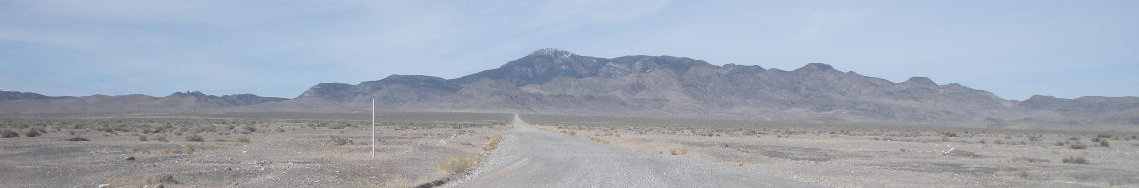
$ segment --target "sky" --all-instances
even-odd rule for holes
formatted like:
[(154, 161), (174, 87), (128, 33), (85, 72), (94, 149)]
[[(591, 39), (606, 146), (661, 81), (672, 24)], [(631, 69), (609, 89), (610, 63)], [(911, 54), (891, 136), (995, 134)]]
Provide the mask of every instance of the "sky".
[(163, 97), (177, 91), (200, 91), (215, 95), (248, 93), (291, 99), (317, 83), (332, 82), (356, 84), (397, 74), (432, 75), (450, 79), (497, 67), (541, 48), (557, 48), (581, 55), (610, 58), (628, 55), (669, 55), (704, 60), (714, 65), (737, 64), (792, 70), (808, 63), (828, 63), (837, 69), (900, 82), (914, 76), (930, 77), (939, 84), (955, 83), (992, 92), (1005, 99), (1022, 100), (1036, 94), (1070, 98), (1082, 96), (1139, 96), (1139, 0), (1074, 1), (800, 1), (546, 0), (468, 1), (430, 0), (421, 1), (351, 0), (306, 1), (88, 0), (0, 0), (0, 90), (35, 92), (51, 96), (67, 96), (143, 94)]

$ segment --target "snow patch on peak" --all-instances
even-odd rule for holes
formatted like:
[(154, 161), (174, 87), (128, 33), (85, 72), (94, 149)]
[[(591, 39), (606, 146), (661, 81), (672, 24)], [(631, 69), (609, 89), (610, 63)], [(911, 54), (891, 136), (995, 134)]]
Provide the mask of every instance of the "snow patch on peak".
[(530, 54), (532, 56), (549, 56), (564, 57), (568, 57), (575, 54), (562, 50), (555, 48), (543, 48), (535, 51)]

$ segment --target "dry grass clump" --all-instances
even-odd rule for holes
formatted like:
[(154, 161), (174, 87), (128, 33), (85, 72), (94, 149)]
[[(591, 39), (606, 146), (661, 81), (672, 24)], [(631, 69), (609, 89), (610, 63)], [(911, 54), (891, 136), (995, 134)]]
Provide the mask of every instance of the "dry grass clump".
[(41, 135), (45, 132), (42, 128), (31, 128), (24, 133), (25, 137), (37, 137)]
[(606, 140), (598, 137), (590, 137), (590, 140), (593, 142), (603, 144), (609, 144), (609, 141)]
[(596, 132), (595, 131), (594, 136), (609, 136), (620, 137), (620, 132), (615, 131), (611, 130), (603, 130), (605, 131)]
[(1023, 179), (1027, 179), (1031, 178), (1032, 174), (1026, 170), (1017, 170), (1007, 174), (1014, 177), (1022, 178)]
[(1067, 144), (1070, 149), (1086, 149), (1087, 146), (1081, 142), (1077, 141)]
[(248, 134), (256, 132), (256, 127), (249, 125), (245, 125), (241, 127), (239, 131), (240, 134)]
[(19, 137), (19, 133), (16, 132), (11, 130), (5, 129), (1, 130), (0, 131), (0, 137), (4, 138), (8, 138)]
[(334, 145), (345, 145), (354, 144), (354, 141), (349, 138), (345, 136), (331, 136), (330, 138)]
[(187, 145), (182, 145), (182, 146), (179, 150), (175, 150), (176, 153), (185, 154), (192, 154), (196, 152), (197, 151), (197, 147), (195, 145), (185, 144)]
[(204, 141), (204, 138), (202, 136), (195, 134), (190, 134), (185, 137), (185, 138), (187, 141), (196, 142), (200, 142)]
[(684, 147), (679, 147), (681, 148), (676, 148), (669, 150), (669, 153), (672, 155), (684, 155), (688, 153), (688, 149)]
[(1039, 163), (1042, 162), (1050, 162), (1050, 160), (1037, 158), (1025, 157), (1014, 157), (1016, 158), (1012, 158), (1011, 161), (1016, 162)]
[(1088, 160), (1086, 158), (1077, 156), (1069, 156), (1062, 159), (1062, 163), (1081, 164), (1089, 164)]
[(468, 170), (478, 163), (479, 158), (475, 157), (455, 157), (443, 162), (438, 165), (439, 170), (446, 172), (450, 174), (467, 174)]
[(75, 136), (73, 137), (71, 137), (64, 140), (68, 141), (91, 141), (88, 139), (83, 137)]
[(944, 152), (941, 154), (949, 156), (956, 156), (967, 157), (974, 158), (981, 157), (983, 156), (972, 152), (954, 148)]
[(166, 174), (163, 174), (159, 175), (150, 175), (144, 176), (144, 180), (143, 180), (145, 184), (156, 184), (160, 183), (165, 184), (176, 184), (178, 183), (174, 178), (172, 175)]
[(150, 152), (148, 148), (144, 146), (135, 146), (130, 148), (130, 151), (134, 153), (149, 154)]
[(503, 140), (503, 137), (501, 136), (491, 136), (493, 137), (488, 137), (483, 147), (484, 151), (490, 151), (496, 149), (501, 141)]

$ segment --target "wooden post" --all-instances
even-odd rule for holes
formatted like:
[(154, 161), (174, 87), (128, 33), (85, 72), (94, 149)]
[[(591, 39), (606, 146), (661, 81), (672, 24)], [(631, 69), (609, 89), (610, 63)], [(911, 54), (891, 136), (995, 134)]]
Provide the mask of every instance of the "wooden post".
[(371, 114), (372, 120), (372, 139), (371, 137), (372, 143), (372, 148), (371, 155), (372, 153), (372, 158), (375, 158), (375, 148), (376, 144), (375, 131), (375, 115), (376, 117), (375, 108), (375, 100), (376, 99), (372, 98), (372, 110)]

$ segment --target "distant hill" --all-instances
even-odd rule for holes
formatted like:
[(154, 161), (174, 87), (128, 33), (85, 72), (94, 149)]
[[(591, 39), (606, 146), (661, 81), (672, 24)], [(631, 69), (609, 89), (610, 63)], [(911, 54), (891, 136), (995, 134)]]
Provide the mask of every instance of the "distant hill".
[(289, 99), (272, 97), (262, 97), (250, 94), (230, 95), (217, 96), (204, 94), (200, 92), (177, 92), (167, 97), (155, 97), (143, 95), (130, 95), (114, 96), (98, 95), (78, 97), (50, 97), (39, 94), (26, 92), (0, 91), (0, 114), (105, 114), (128, 113), (161, 113), (184, 112), (210, 112), (230, 107), (245, 106), (273, 102), (281, 102)]
[[(215, 97), (194, 93), (177, 93), (168, 97), (122, 96), (111, 97), (140, 108), (199, 109), (220, 109), (250, 111), (364, 111), (374, 97), (381, 109), (389, 111), (453, 111), (508, 112), (582, 115), (719, 118), (772, 121), (835, 123), (894, 123), (1018, 128), (1046, 127), (1078, 128), (1092, 126), (1126, 126), (1139, 125), (1139, 97), (1084, 97), (1075, 99), (1035, 96), (1025, 101), (1005, 100), (988, 92), (953, 83), (940, 84), (927, 77), (914, 77), (899, 83), (848, 71), (844, 72), (826, 64), (812, 63), (792, 71), (731, 64), (719, 66), (695, 59), (669, 56), (628, 56), (609, 58), (583, 56), (556, 49), (541, 49), (500, 67), (453, 79), (416, 75), (393, 75), (383, 79), (355, 84), (333, 83), (319, 83), (291, 100), (244, 95)], [(10, 98), (29, 98), (22, 101), (47, 101), (94, 106), (107, 104), (89, 101), (108, 97), (48, 98), (32, 95), (3, 93), (1, 103), (8, 109)]]

